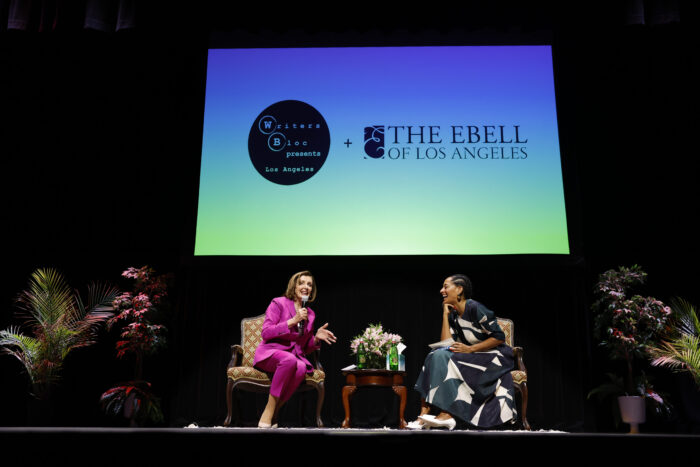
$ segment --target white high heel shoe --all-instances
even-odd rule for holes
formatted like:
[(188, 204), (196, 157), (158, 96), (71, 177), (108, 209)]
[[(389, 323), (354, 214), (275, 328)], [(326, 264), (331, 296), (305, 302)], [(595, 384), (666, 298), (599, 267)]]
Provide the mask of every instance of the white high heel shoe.
[(411, 430), (415, 430), (430, 429), (430, 426), (429, 426), (424, 423), (421, 423), (417, 418), (417, 420), (409, 422), (405, 427)]
[(451, 431), (455, 428), (456, 424), (456, 420), (452, 417), (443, 420), (435, 418), (434, 416), (419, 416), (418, 418), (422, 420), (425, 424), (431, 427), (438, 428), (446, 428)]

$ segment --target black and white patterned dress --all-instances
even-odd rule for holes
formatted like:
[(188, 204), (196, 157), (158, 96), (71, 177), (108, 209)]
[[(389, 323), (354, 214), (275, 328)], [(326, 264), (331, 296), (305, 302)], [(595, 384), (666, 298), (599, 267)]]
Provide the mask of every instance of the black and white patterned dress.
[[(505, 344), (501, 344), (485, 352), (463, 353), (454, 353), (446, 349), (434, 349), (426, 358), (415, 388), (428, 403), (472, 425), (485, 428), (500, 425), (514, 419), (516, 413), (513, 396), (513, 382), (510, 372), (513, 368), (513, 357), (512, 348)], [(463, 315), (457, 319), (467, 344), (472, 345), (491, 337), (504, 341), (505, 336), (497, 321), (495, 314), (480, 303), (474, 300), (468, 300)], [(463, 341), (457, 331), (451, 327), (451, 332), (455, 341)]]

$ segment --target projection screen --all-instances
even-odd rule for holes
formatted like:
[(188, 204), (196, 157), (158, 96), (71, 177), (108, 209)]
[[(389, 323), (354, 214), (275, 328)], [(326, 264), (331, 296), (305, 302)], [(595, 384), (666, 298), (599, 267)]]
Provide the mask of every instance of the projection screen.
[(569, 245), (557, 121), (551, 46), (464, 46), (210, 49), (208, 53), (200, 182), (194, 255), (448, 255), (569, 254)]

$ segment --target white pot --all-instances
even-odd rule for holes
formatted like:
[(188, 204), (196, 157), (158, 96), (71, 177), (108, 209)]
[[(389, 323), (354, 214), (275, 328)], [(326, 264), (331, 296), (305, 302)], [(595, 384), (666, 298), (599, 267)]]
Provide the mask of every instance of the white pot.
[(622, 421), (626, 423), (630, 424), (630, 433), (639, 433), (639, 424), (644, 423), (646, 419), (645, 406), (645, 402), (644, 397), (638, 396), (619, 396), (618, 400)]

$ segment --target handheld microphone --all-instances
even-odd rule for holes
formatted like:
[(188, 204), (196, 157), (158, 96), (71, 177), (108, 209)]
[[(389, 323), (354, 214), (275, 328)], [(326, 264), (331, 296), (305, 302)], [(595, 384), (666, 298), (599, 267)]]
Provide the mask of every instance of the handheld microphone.
[[(303, 335), (306, 322), (306, 320), (303, 320), (298, 323), (298, 331), (300, 335)], [(302, 295), (301, 300), (302, 298), (302, 308), (305, 308), (309, 297), (306, 295)]]

